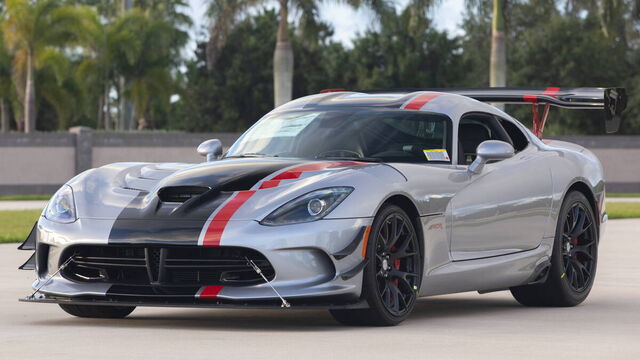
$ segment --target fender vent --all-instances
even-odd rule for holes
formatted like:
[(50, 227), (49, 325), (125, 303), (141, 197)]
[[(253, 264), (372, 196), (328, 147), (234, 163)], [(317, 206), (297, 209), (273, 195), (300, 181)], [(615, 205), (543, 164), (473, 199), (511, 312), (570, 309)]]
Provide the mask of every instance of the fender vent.
[(158, 191), (158, 195), (159, 199), (163, 202), (175, 202), (182, 203), (187, 201), (192, 198), (197, 197), (210, 190), (210, 187), (192, 186), (176, 186), (172, 187), (164, 187)]

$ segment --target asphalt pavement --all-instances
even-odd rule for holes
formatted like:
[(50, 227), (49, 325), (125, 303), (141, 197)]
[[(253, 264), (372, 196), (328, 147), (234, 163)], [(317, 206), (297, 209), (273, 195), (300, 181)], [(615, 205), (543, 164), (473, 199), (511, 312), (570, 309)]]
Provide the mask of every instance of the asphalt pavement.
[(27, 252), (18, 252), (15, 244), (0, 245), (0, 272), (4, 277), (0, 283), (0, 359), (215, 359), (393, 359), (617, 359), (639, 359), (640, 353), (640, 220), (614, 220), (609, 222), (606, 235), (600, 246), (600, 260), (595, 286), (586, 302), (575, 308), (525, 308), (516, 303), (507, 291), (487, 294), (467, 293), (421, 299), (410, 319), (398, 326), (386, 328), (352, 328), (339, 325), (325, 311), (188, 309), (138, 308), (129, 318), (121, 320), (97, 320), (74, 318), (61, 311), (56, 305), (20, 303), (16, 299), (29, 293), (33, 273), (15, 270), (28, 256)]

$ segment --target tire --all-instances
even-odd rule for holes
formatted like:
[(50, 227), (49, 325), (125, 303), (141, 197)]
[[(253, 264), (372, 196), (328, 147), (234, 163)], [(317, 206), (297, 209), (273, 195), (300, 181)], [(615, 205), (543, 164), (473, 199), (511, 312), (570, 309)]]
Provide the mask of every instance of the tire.
[(135, 306), (104, 306), (84, 305), (62, 304), (58, 305), (66, 312), (77, 317), (88, 318), (112, 318), (116, 319), (123, 318), (130, 314), (135, 308)]
[[(364, 269), (362, 298), (367, 302), (370, 308), (353, 310), (329, 310), (333, 317), (339, 322), (345, 325), (356, 326), (391, 326), (396, 325), (405, 320), (411, 313), (415, 305), (422, 276), (422, 248), (413, 222), (404, 210), (394, 205), (388, 205), (383, 207), (375, 217), (367, 244), (366, 255), (368, 262)], [(399, 229), (397, 236), (391, 237), (392, 229)]]
[(510, 289), (513, 296), (521, 304), (527, 306), (541, 306), (566, 307), (575, 306), (583, 302), (587, 297), (593, 285), (595, 277), (597, 264), (598, 231), (596, 219), (587, 198), (581, 192), (573, 191), (566, 195), (559, 214), (551, 259), (551, 266), (546, 281), (540, 284), (519, 286)]

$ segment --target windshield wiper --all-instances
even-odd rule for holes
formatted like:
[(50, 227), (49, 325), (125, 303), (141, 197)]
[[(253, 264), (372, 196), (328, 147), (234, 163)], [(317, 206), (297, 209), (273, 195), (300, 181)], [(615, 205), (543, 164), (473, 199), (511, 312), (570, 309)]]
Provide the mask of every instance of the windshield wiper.
[(321, 157), (316, 158), (318, 159), (339, 160), (353, 161), (370, 162), (383, 162), (384, 160), (380, 158), (370, 157), (352, 157), (332, 156), (325, 156)]

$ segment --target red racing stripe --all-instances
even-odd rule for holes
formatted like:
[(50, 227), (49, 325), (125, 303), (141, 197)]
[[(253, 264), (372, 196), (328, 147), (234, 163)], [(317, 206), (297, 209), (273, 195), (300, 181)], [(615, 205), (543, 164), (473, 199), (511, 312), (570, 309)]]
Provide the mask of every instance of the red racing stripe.
[(424, 94), (418, 95), (418, 96), (411, 100), (408, 104), (404, 106), (404, 109), (415, 110), (419, 110), (427, 103), (433, 99), (441, 95), (440, 93), (426, 93)]
[[(234, 214), (257, 190), (237, 191), (232, 197), (215, 215), (210, 221), (203, 238), (201, 246), (220, 246), (221, 239), (225, 229), (229, 221)], [(363, 165), (363, 162), (351, 161), (335, 161), (333, 162), (321, 162), (298, 166), (288, 169), (268, 180), (263, 180), (258, 187), (258, 189), (265, 189), (277, 187), (282, 180), (298, 179), (304, 171), (318, 171), (333, 167)]]
[(224, 206), (214, 217), (210, 223), (206, 231), (202, 244), (202, 246), (220, 246), (220, 241), (225, 228), (228, 222), (241, 205), (245, 203), (255, 192), (255, 190), (248, 190), (246, 191), (240, 191), (233, 195), (234, 197), (228, 202)]
[(543, 95), (553, 97), (555, 97), (560, 90), (560, 88), (558, 87), (547, 87), (545, 91), (541, 94)]
[(203, 299), (216, 299), (218, 295), (223, 288), (223, 286), (205, 286), (197, 295), (198, 298)]
[[(543, 96), (556, 97), (558, 92), (560, 91), (560, 87), (548, 87), (540, 94)], [(532, 103), (536, 103), (538, 101), (538, 97), (537, 95), (533, 95), (525, 94), (527, 95), (523, 95), (523, 101)]]
[(278, 186), (280, 181), (278, 180), (269, 180), (262, 182), (262, 183), (259, 188), (260, 189), (266, 189), (276, 187)]
[(275, 176), (269, 180), (263, 181), (259, 187), (259, 189), (265, 189), (270, 188), (277, 187), (282, 180), (289, 180), (298, 179), (304, 172), (311, 171), (319, 171), (324, 170), (328, 168), (342, 166), (352, 166), (361, 165), (365, 163), (354, 161), (342, 161), (340, 162), (326, 162), (316, 163), (298, 166), (287, 170)]

